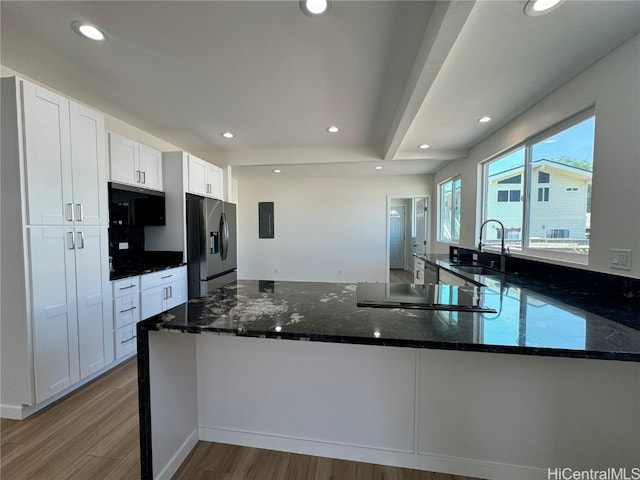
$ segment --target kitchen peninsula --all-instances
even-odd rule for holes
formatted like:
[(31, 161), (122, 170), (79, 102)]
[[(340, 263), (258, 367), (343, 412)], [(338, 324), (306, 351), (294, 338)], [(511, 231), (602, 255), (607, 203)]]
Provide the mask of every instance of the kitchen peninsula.
[[(388, 308), (357, 307), (357, 285), (324, 283), (241, 280), (138, 324), (142, 478), (167, 478), (178, 468), (198, 439), (489, 478), (547, 478), (547, 467), (593, 468), (637, 467), (640, 457), (640, 331), (501, 280), (484, 279), (478, 290), (482, 304), (496, 313)], [(408, 286), (378, 284), (386, 292), (404, 295)]]

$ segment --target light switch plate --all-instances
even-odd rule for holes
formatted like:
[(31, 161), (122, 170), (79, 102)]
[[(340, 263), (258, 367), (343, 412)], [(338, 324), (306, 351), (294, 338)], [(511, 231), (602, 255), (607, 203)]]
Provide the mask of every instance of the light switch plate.
[(118, 245), (119, 250), (125, 250), (129, 248), (128, 242), (119, 242), (119, 247)]
[(610, 263), (610, 267), (615, 269), (628, 270), (632, 270), (632, 250), (624, 249), (611, 249)]

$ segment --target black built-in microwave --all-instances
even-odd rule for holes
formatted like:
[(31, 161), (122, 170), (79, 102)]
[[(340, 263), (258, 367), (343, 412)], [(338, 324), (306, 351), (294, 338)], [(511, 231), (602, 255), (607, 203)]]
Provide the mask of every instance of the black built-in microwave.
[(143, 226), (166, 225), (165, 210), (165, 196), (164, 192), (154, 191), (138, 187), (109, 182), (109, 213), (110, 225), (114, 226), (118, 225), (125, 226)]

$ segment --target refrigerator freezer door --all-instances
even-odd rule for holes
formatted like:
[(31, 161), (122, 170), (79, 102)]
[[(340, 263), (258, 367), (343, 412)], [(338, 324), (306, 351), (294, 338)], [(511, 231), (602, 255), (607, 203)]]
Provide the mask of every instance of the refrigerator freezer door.
[(207, 248), (205, 256), (206, 264), (205, 268), (201, 270), (202, 281), (225, 272), (226, 270), (221, 254), (221, 248), (222, 239), (221, 222), (223, 211), (223, 201), (205, 198), (204, 203), (205, 229), (205, 235)]

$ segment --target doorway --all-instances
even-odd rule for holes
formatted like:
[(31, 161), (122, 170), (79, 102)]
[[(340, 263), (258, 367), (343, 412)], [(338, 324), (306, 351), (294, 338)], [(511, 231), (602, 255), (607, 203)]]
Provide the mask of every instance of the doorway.
[(387, 268), (386, 283), (413, 283), (414, 254), (422, 254), (428, 252), (429, 200), (429, 195), (424, 195), (388, 195), (387, 200), (387, 257), (386, 262)]

